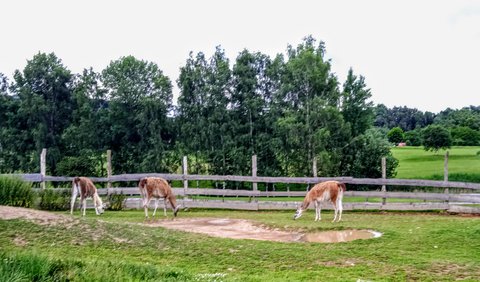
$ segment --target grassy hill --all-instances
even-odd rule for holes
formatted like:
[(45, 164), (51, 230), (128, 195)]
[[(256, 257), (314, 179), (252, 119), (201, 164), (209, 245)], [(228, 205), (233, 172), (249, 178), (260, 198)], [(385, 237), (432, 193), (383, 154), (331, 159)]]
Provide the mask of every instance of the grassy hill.
[[(423, 147), (396, 147), (392, 149), (393, 156), (399, 160), (396, 178), (411, 179), (443, 179), (445, 150), (439, 150), (437, 153), (424, 151)], [(449, 161), (448, 165), (449, 171), (449, 180), (470, 181), (480, 180), (480, 155), (476, 155), (480, 150), (480, 146), (465, 146), (461, 147), (453, 147), (449, 150)]]

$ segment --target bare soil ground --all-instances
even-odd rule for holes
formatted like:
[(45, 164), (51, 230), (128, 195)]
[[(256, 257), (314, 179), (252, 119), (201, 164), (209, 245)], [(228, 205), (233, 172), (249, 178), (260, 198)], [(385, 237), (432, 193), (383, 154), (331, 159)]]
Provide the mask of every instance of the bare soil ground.
[(352, 240), (373, 238), (381, 236), (380, 233), (368, 230), (353, 230), (331, 231), (312, 233), (306, 233), (291, 231), (286, 231), (269, 228), (263, 225), (246, 220), (240, 219), (216, 218), (177, 218), (173, 220), (169, 219), (146, 223), (145, 225), (153, 227), (163, 227), (172, 229), (205, 234), (216, 237), (240, 239), (245, 239), (264, 240), (282, 242), (315, 242), (330, 243), (352, 241)]
[[(368, 230), (353, 230), (331, 231), (312, 233), (306, 233), (273, 229), (252, 221), (241, 219), (217, 218), (177, 218), (173, 219), (166, 219), (153, 221), (142, 224), (151, 227), (162, 227), (172, 229), (205, 234), (210, 236), (237, 239), (245, 239), (262, 240), (282, 242), (318, 242), (329, 243), (350, 241), (360, 239), (367, 239), (381, 236), (380, 233)], [(24, 219), (42, 225), (63, 225), (68, 228), (75, 224), (79, 223), (78, 219), (73, 217), (32, 209), (4, 206), (0, 206), (0, 219), (6, 220), (13, 219)], [(22, 244), (20, 238), (18, 244)]]
[(69, 225), (75, 222), (75, 218), (56, 214), (49, 212), (32, 209), (16, 207), (4, 206), (0, 206), (0, 219), (6, 220), (13, 219), (25, 219), (32, 222), (42, 225), (50, 225), (67, 224)]

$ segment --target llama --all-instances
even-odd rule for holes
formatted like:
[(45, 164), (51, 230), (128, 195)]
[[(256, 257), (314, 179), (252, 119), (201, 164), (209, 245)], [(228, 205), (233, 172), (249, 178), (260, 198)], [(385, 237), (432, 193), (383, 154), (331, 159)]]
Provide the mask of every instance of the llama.
[(142, 196), (143, 201), (143, 205), (145, 212), (145, 217), (148, 218), (148, 206), (152, 198), (156, 198), (154, 211), (152, 217), (154, 217), (158, 206), (158, 202), (160, 198), (164, 198), (164, 216), (167, 216), (166, 209), (167, 211), (167, 199), (171, 206), (172, 206), (174, 217), (176, 217), (180, 206), (176, 204), (176, 198), (172, 191), (171, 187), (165, 179), (157, 177), (147, 177), (140, 180), (139, 185), (140, 192)]
[(90, 179), (86, 177), (75, 177), (72, 182), (72, 187), (71, 210), (71, 214), (73, 214), (74, 205), (77, 198), (80, 194), (81, 208), (83, 211), (82, 215), (85, 216), (86, 214), (86, 200), (88, 197), (92, 197), (95, 208), (96, 214), (99, 215), (103, 213), (105, 207), (101, 199), (98, 195), (96, 187)]
[[(296, 212), (294, 216), (294, 220), (301, 217), (302, 213), (306, 210), (312, 201), (314, 202), (316, 214), (315, 221), (321, 221), (321, 202), (329, 201), (333, 204), (335, 211), (333, 222), (341, 220), (342, 212), (343, 211), (342, 202), (343, 194), (346, 189), (345, 184), (340, 182), (334, 181), (325, 181), (317, 184), (309, 191), (305, 197), (303, 203), (299, 207)], [(338, 214), (338, 220), (336, 219)]]

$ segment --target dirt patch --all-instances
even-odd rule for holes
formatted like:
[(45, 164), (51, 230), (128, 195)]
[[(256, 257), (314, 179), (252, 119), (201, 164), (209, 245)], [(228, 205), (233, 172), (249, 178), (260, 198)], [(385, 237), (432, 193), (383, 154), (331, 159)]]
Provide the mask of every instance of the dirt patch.
[(239, 219), (217, 218), (192, 218), (178, 219), (171, 220), (163, 220), (144, 224), (151, 227), (163, 227), (178, 230), (205, 234), (216, 237), (239, 239), (246, 239), (261, 240), (281, 242), (319, 242), (326, 243), (345, 242), (360, 239), (366, 239), (380, 237), (381, 233), (368, 230), (351, 230), (333, 231), (310, 233), (295, 232), (269, 228), (265, 226), (246, 220)]
[(62, 215), (56, 214), (49, 212), (31, 209), (25, 208), (5, 206), (0, 206), (0, 219), (8, 220), (11, 219), (25, 219), (34, 223), (42, 225), (50, 225), (54, 226), (59, 224), (66, 225), (72, 224), (75, 220), (73, 218)]

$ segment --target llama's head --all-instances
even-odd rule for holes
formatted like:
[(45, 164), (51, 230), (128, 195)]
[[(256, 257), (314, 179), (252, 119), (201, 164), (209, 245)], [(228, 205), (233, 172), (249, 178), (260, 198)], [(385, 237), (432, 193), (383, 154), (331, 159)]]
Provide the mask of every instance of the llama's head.
[(177, 205), (174, 209), (174, 217), (176, 217), (181, 205)]
[(295, 220), (301, 217), (303, 213), (304, 209), (303, 210), (302, 206), (299, 206), (293, 218)]

